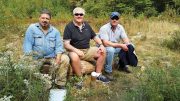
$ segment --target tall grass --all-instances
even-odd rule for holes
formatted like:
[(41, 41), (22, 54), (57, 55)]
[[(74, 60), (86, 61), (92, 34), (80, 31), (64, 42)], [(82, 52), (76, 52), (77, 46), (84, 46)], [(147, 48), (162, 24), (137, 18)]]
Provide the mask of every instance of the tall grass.
[(179, 80), (180, 74), (179, 66), (176, 67), (168, 68), (161, 69), (163, 68), (158, 68), (156, 67), (147, 69), (143, 75), (139, 78), (141, 83), (140, 84), (136, 89), (131, 90), (127, 92), (127, 95), (125, 99), (127, 101), (179, 101), (180, 97), (180, 84)]
[(164, 40), (163, 45), (171, 49), (176, 51), (180, 51), (180, 31), (174, 31), (174, 33), (172, 34), (170, 39), (168, 39)]
[(179, 28), (179, 26), (175, 23), (171, 23), (167, 21), (161, 20), (157, 20), (157, 18), (152, 18), (148, 19), (143, 17), (144, 18), (135, 18), (131, 16), (127, 16), (125, 15), (120, 19), (121, 23), (125, 26), (125, 28), (130, 35), (135, 35), (139, 32), (143, 33), (141, 34), (145, 34), (145, 33), (149, 35), (160, 34), (167, 34), (175, 30), (178, 30)]

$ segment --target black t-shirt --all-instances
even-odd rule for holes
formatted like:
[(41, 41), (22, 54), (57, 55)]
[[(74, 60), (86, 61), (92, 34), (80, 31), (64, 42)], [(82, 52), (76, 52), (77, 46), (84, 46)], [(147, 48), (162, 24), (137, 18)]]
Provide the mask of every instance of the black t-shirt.
[(95, 33), (87, 22), (84, 22), (84, 23), (81, 30), (80, 30), (78, 26), (74, 26), (76, 25), (72, 22), (70, 22), (70, 23), (66, 25), (64, 32), (63, 39), (66, 40), (70, 40), (70, 44), (76, 48), (81, 49), (86, 49), (90, 47), (90, 39), (93, 39), (96, 35)]

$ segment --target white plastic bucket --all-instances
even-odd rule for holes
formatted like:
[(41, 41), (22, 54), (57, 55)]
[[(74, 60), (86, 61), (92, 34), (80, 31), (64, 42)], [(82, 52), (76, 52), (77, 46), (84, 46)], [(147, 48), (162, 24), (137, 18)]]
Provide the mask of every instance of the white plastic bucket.
[(49, 101), (64, 101), (64, 100), (66, 96), (66, 92), (68, 92), (64, 89), (51, 89), (50, 92)]

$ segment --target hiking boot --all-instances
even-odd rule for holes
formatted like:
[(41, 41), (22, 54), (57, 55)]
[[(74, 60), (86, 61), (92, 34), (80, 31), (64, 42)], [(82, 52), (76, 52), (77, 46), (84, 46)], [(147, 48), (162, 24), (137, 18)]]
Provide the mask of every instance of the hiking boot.
[(127, 73), (131, 73), (131, 72), (126, 65), (125, 67), (121, 68), (120, 67), (120, 71), (123, 71)]
[(108, 78), (102, 75), (100, 75), (96, 78), (99, 82), (100, 81), (104, 83), (109, 83), (110, 81)]
[(115, 80), (114, 79), (113, 75), (111, 75), (113, 74), (109, 72), (105, 72), (106, 77), (111, 81)]
[(77, 90), (78, 88), (79, 90), (82, 89), (83, 85), (83, 81), (79, 81), (81, 82), (77, 82), (75, 85)]

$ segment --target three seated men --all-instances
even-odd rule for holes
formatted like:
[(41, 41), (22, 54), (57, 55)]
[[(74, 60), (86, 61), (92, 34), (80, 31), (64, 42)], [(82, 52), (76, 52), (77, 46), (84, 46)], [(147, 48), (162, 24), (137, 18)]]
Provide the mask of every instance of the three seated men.
[[(76, 83), (76, 88), (82, 88), (83, 84), (82, 74), (80, 60), (91, 61), (96, 61), (95, 71), (96, 75), (96, 79), (104, 83), (108, 83), (113, 80), (112, 73), (112, 64), (113, 58), (115, 53), (119, 53), (121, 58), (119, 62), (121, 67), (125, 71), (129, 73), (130, 72), (126, 66), (132, 63), (128, 62), (132, 59), (128, 58), (129, 54), (133, 53), (134, 48), (130, 42), (124, 29), (122, 25), (118, 24), (119, 19), (120, 15), (118, 12), (112, 12), (110, 16), (110, 22), (101, 27), (99, 33), (99, 38), (95, 33), (89, 24), (84, 20), (85, 12), (83, 8), (78, 7), (73, 10), (73, 20), (67, 24), (64, 30), (63, 41), (61, 40), (60, 33), (57, 29), (50, 24), (51, 17), (51, 13), (47, 10), (43, 10), (40, 14), (38, 23), (31, 24), (26, 31), (24, 41), (23, 48), (25, 55), (33, 55), (34, 60), (41, 62), (49, 61), (56, 66), (56, 86), (61, 89), (64, 89), (66, 84), (67, 78), (66, 79), (68, 68), (70, 63), (74, 72), (80, 81)], [(92, 39), (95, 41), (97, 45), (96, 47), (90, 47), (90, 40)], [(105, 76), (102, 75), (102, 71), (104, 67), (105, 63), (105, 72), (108, 74)], [(64, 51), (64, 46), (68, 53), (68, 57)], [(118, 42), (122, 39), (124, 43), (122, 44)]]

